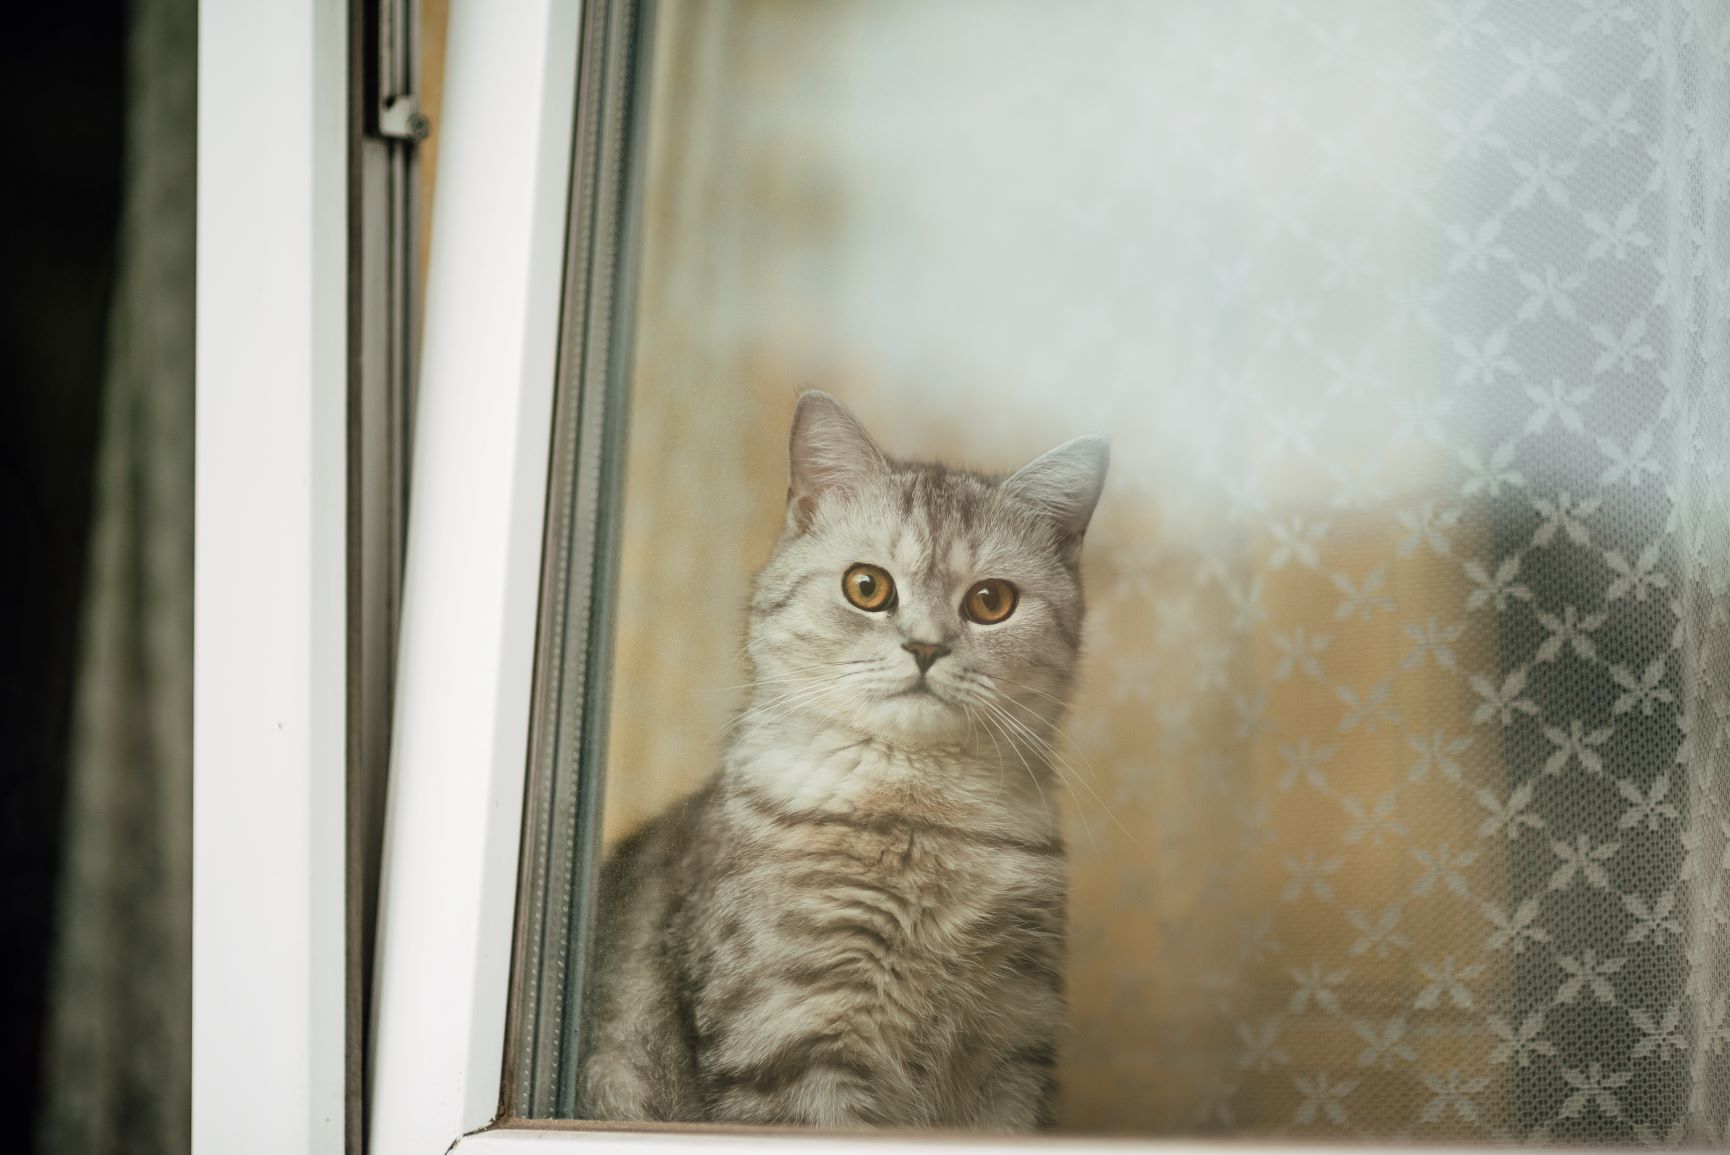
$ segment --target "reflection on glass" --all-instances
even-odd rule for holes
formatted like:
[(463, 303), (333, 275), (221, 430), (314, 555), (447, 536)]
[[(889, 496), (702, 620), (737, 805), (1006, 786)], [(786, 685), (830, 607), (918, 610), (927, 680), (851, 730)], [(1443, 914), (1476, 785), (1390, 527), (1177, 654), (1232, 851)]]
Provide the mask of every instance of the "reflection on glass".
[[(803, 388), (834, 393), (892, 455), (1007, 473), (1071, 436), (1108, 433), (1113, 459), (1081, 563), (1089, 606), (1073, 704), (1054, 753), (1011, 731), (1018, 755), (1049, 766), (1064, 812), (1068, 900), (1053, 1117), (1065, 1130), (1338, 1138), (1723, 1142), (1730, 1109), (1730, 619), (1726, 615), (1730, 441), (1730, 13), (1717, 6), (1281, 4), (738, 3), (663, 3), (656, 33), (604, 791), (605, 849), (706, 783), (736, 734), (741, 709), (775, 697), (744, 631), (753, 581), (788, 519), (788, 428)], [(874, 1077), (821, 1049), (775, 1052), (753, 1078), (790, 1081), (804, 1059), (858, 1092), (867, 1124)], [(698, 1078), (681, 1118), (733, 1113), (735, 1084)], [(600, 959), (648, 901), (639, 895), (597, 922)], [(667, 1012), (683, 1048), (707, 1046), (683, 992)], [(983, 1038), (974, 1045), (987, 1066), (1020, 1044)]]

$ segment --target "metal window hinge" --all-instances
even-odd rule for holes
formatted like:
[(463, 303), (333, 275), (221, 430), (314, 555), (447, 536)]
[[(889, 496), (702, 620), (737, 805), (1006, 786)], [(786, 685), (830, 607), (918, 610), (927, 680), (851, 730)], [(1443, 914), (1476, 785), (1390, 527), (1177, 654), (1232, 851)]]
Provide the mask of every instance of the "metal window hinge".
[(421, 110), (418, 99), (414, 94), (403, 94), (384, 98), (380, 104), (378, 118), (378, 134), (385, 138), (419, 143), (429, 136), (432, 128), (430, 120)]

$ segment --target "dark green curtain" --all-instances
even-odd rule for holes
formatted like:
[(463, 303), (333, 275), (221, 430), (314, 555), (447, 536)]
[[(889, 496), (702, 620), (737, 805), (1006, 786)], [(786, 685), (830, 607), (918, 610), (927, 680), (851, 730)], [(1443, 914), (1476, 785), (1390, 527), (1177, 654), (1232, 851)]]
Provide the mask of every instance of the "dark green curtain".
[(191, 935), (191, 742), (193, 554), (194, 260), (196, 109), (196, 5), (194, 0), (135, 0), (130, 12), (123, 195), (73, 723), (64, 845), (45, 1044), (44, 1091), (38, 1129), (40, 1151), (57, 1153), (184, 1152), (190, 1147)]

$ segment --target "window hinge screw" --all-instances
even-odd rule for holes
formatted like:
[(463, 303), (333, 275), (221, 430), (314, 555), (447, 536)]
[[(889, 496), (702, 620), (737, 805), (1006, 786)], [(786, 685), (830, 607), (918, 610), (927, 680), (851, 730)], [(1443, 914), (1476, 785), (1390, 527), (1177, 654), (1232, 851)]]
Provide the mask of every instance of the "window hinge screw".
[(403, 94), (384, 98), (379, 110), (379, 134), (386, 138), (419, 143), (429, 137), (432, 127), (429, 118), (421, 111), (418, 99), (414, 94)]

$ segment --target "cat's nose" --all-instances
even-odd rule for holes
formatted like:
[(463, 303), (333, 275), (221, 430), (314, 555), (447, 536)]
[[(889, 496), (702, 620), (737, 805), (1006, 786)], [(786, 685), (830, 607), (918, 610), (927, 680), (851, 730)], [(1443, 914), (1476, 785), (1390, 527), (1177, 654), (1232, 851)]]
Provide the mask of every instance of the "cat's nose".
[(901, 647), (912, 655), (921, 673), (925, 673), (940, 657), (950, 653), (950, 646), (938, 643), (908, 641)]

